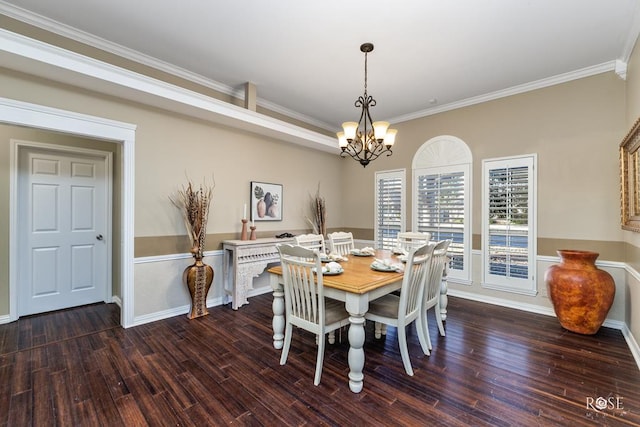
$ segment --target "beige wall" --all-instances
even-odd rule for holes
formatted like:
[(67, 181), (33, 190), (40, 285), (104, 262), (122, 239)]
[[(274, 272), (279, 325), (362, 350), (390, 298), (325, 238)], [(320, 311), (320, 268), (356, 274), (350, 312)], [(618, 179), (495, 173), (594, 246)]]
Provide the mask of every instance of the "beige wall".
[(483, 159), (538, 153), (538, 237), (545, 238), (583, 240), (620, 241), (622, 235), (619, 224), (619, 183), (617, 147), (625, 132), (624, 96), (626, 83), (611, 72), (473, 106), (397, 124), (398, 136), (393, 156), (380, 158), (364, 169), (354, 162), (345, 165), (344, 220), (346, 226), (373, 228), (373, 215), (361, 216), (361, 206), (374, 206), (373, 191), (361, 191), (360, 188), (372, 188), (375, 171), (405, 168), (407, 172), (407, 229), (411, 229), (411, 165), (414, 154), (423, 143), (438, 135), (453, 135), (465, 141), (473, 154), (473, 234), (481, 234), (481, 175)]
[[(414, 154), (422, 144), (437, 135), (452, 135), (465, 141), (473, 154), (472, 211), (472, 230), (475, 250), (480, 250), (481, 221), (482, 159), (537, 153), (538, 159), (538, 231), (538, 255), (556, 256), (556, 249), (570, 248), (596, 250), (601, 254), (599, 261), (624, 261), (624, 247), (620, 225), (618, 146), (626, 131), (625, 106), (625, 81), (610, 72), (538, 90), (397, 124), (398, 134), (393, 156), (378, 159), (364, 170), (354, 162), (345, 166), (344, 223), (351, 227), (373, 227), (373, 215), (361, 215), (362, 206), (374, 206), (373, 182), (375, 170), (407, 169), (407, 229), (411, 229), (411, 167)], [(539, 262), (537, 268), (538, 296), (526, 296), (482, 288), (481, 258), (477, 251), (472, 258), (473, 272), (471, 286), (450, 282), (450, 292), (490, 301), (511, 301), (514, 306), (550, 308), (544, 281), (544, 272), (549, 262)], [(608, 319), (623, 321), (625, 314), (625, 277), (614, 270), (618, 292)], [(359, 188), (372, 188), (365, 192)]]
[[(208, 234), (238, 239), (243, 205), (249, 202), (249, 189), (251, 180), (283, 184), (283, 221), (256, 223), (259, 236), (272, 236), (283, 231), (310, 230), (304, 217), (309, 216), (310, 199), (319, 185), (327, 203), (329, 227), (339, 227), (341, 220), (340, 216), (341, 176), (340, 159), (335, 155), (303, 148), (279, 141), (189, 118), (82, 90), (75, 89), (36, 78), (27, 78), (11, 71), (0, 69), (0, 97), (4, 97), (120, 121), (137, 125), (135, 147), (135, 238), (144, 240), (151, 238), (164, 252), (153, 252), (153, 256), (180, 252), (176, 241), (187, 240), (180, 212), (169, 202), (169, 196), (190, 179), (196, 182), (215, 179), (214, 199), (210, 211)], [(0, 267), (4, 266), (0, 279), (0, 315), (8, 314), (8, 241), (0, 249)], [(0, 158), (4, 172), (0, 187), (0, 196), (5, 199), (4, 208), (0, 212), (0, 225), (8, 236), (8, 159)], [(22, 134), (19, 128), (7, 127), (2, 136), (5, 140)], [(136, 289), (136, 293), (145, 294), (153, 290)], [(8, 143), (3, 156), (8, 156)]]
[[(640, 342), (640, 281), (638, 275), (640, 272), (640, 233), (625, 231), (623, 237), (626, 244), (626, 262), (632, 267), (636, 274), (627, 273), (627, 291), (626, 322), (636, 342)], [(637, 42), (628, 65), (626, 95), (626, 126), (627, 130), (631, 128), (632, 124), (640, 117), (640, 51)]]
[[(394, 125), (400, 131), (393, 157), (382, 157), (364, 169), (351, 159), (340, 160), (335, 156), (151, 108), (0, 69), (0, 96), (94, 115), (137, 125), (135, 156), (135, 222), (136, 256), (168, 254), (183, 251), (184, 228), (179, 214), (167, 199), (188, 178), (197, 181), (215, 178), (216, 186), (208, 230), (212, 241), (238, 236), (242, 206), (248, 201), (249, 181), (255, 180), (284, 184), (283, 222), (258, 223), (258, 235), (265, 236), (284, 231), (297, 231), (309, 229), (305, 219), (309, 197), (320, 182), (322, 193), (328, 202), (328, 229), (347, 228), (354, 230), (359, 238), (373, 238), (373, 220), (374, 174), (376, 170), (407, 169), (407, 213), (411, 207), (411, 161), (416, 150), (431, 137), (448, 134), (461, 138), (469, 145), (473, 155), (473, 233), (477, 238), (480, 234), (481, 159), (533, 153), (538, 153), (538, 235), (545, 255), (556, 246), (603, 249), (606, 261), (622, 261), (626, 251), (628, 261), (637, 264), (640, 240), (635, 233), (623, 233), (619, 226), (618, 156), (616, 150), (630, 123), (640, 112), (638, 59), (636, 54), (630, 64), (628, 81), (623, 81), (612, 72)], [(640, 318), (634, 317), (630, 305), (640, 304), (633, 288), (628, 288), (627, 317), (636, 337), (640, 331)], [(151, 275), (150, 280), (136, 283), (136, 296), (154, 293)], [(7, 280), (0, 276), (0, 298), (6, 301)], [(7, 247), (0, 249), (0, 267), (8, 265)], [(0, 226), (7, 227), (7, 207), (0, 211)], [(487, 292), (478, 286), (473, 286), (473, 292)], [(408, 215), (406, 228), (411, 228), (411, 219)], [(0, 315), (7, 313), (0, 302)]]

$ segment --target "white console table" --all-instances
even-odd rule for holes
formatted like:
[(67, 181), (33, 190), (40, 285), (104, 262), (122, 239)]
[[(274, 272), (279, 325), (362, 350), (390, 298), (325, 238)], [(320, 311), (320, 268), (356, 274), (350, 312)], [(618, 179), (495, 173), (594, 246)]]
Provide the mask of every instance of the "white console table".
[(292, 238), (261, 238), (254, 240), (223, 240), (224, 255), (223, 266), (223, 275), (225, 291), (232, 301), (232, 309), (236, 310), (243, 305), (248, 303), (247, 297), (249, 292), (253, 289), (253, 279), (263, 272), (269, 263), (279, 262), (279, 254), (276, 248), (276, 244), (285, 243), (294, 243)]

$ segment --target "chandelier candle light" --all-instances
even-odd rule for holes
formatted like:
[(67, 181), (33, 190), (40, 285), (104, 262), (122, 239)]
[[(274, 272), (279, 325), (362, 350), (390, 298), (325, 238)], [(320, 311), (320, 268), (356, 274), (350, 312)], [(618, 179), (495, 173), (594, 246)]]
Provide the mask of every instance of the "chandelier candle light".
[(342, 124), (343, 131), (337, 133), (342, 158), (347, 154), (359, 162), (364, 168), (372, 161), (378, 158), (381, 154), (386, 152), (389, 157), (392, 153), (391, 148), (395, 141), (397, 130), (389, 128), (390, 123), (382, 121), (373, 122), (370, 113), (369, 108), (376, 105), (375, 99), (367, 94), (367, 54), (375, 49), (373, 43), (365, 43), (360, 46), (360, 50), (365, 54), (365, 66), (364, 95), (359, 97), (355, 102), (355, 106), (361, 109), (361, 114), (358, 122), (346, 122)]

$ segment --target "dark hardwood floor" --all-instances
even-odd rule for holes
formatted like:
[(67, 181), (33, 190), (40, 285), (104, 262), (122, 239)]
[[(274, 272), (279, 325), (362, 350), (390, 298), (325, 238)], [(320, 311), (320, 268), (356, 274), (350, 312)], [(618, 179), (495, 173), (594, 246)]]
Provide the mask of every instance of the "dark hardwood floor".
[(279, 351), (272, 347), (270, 294), (250, 298), (250, 304), (234, 312), (228, 305), (211, 309), (208, 316), (192, 320), (180, 316), (124, 330), (118, 326), (119, 309), (112, 304), (100, 304), (23, 318), (11, 324), (0, 325), (0, 426), (108, 426), (307, 425), (360, 426), (405, 425), (416, 426), (549, 426), (640, 425), (640, 372), (620, 331), (603, 328), (594, 336), (582, 336), (563, 330), (554, 318), (450, 297), (447, 337), (439, 337), (431, 312), (430, 327), (434, 348), (431, 356), (423, 356), (413, 327), (410, 331), (410, 353), (415, 375), (409, 378), (404, 372), (393, 327), (384, 340), (373, 339), (372, 323), (367, 325), (364, 391), (356, 395), (348, 389), (347, 339), (327, 347), (321, 385), (312, 386), (316, 351), (314, 336), (297, 329), (287, 365), (279, 366)]

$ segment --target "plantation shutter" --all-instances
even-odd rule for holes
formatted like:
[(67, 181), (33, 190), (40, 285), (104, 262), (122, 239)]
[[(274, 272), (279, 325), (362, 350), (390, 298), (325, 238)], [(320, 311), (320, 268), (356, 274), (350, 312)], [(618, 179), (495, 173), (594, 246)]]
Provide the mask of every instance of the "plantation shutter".
[(376, 247), (384, 249), (391, 249), (395, 246), (398, 232), (404, 231), (405, 217), (405, 170), (395, 171), (376, 172), (376, 179), (375, 218), (375, 235)]
[(465, 187), (465, 175), (463, 171), (444, 173), (437, 173), (419, 176), (417, 184), (418, 197), (417, 210), (417, 231), (431, 233), (431, 240), (436, 241), (452, 239), (448, 252), (450, 260), (449, 268), (455, 270), (463, 270), (464, 266)]
[(486, 161), (484, 173), (484, 199), (483, 234), (484, 240), (483, 249), (485, 257), (485, 281), (489, 286), (493, 284), (513, 290), (528, 292), (535, 290), (534, 275), (534, 202), (534, 188), (535, 178), (533, 173), (534, 157), (525, 157), (500, 160)]

